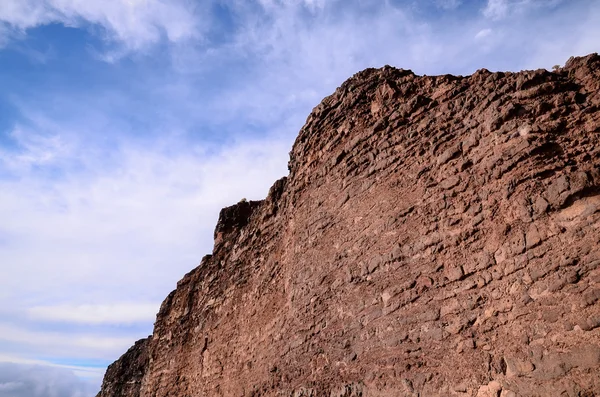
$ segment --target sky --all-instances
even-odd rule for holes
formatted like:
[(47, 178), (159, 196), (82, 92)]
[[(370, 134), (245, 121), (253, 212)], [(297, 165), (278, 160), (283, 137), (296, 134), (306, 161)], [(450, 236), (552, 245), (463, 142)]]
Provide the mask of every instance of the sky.
[(345, 80), (363, 68), (390, 65), (427, 75), (452, 73), (466, 76), (483, 67), (493, 71), (547, 68), (564, 64), (570, 56), (600, 51), (600, 1), (589, 0), (0, 0), (0, 397), (91, 397), (97, 393), (105, 368), (137, 340), (150, 334), (159, 305), (186, 272), (197, 266), (202, 256), (212, 251), (212, 235), (220, 209), (241, 199), (263, 199), (274, 181), (287, 174), (288, 151), (311, 110)]

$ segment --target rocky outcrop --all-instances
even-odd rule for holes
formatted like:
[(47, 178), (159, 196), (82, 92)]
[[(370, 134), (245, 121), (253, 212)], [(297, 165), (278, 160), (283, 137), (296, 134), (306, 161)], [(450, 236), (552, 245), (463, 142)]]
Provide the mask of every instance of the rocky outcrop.
[(148, 357), (130, 367), (128, 353), (109, 369), (100, 397), (138, 396), (138, 388), (118, 389), (128, 379), (137, 386), (142, 375), (140, 397), (190, 396), (480, 396), (594, 396), (600, 392), (600, 57), (596, 54), (569, 60), (563, 69), (500, 73), (479, 70), (471, 76), (417, 76), (410, 71), (391, 68), (369, 69), (354, 75), (313, 110), (290, 152), (289, 176), (277, 182), (263, 202), (243, 202), (222, 211), (215, 235), (215, 250), (186, 275), (162, 304), (152, 337), (140, 347)]
[(138, 341), (124, 354), (114, 363), (110, 365), (107, 369), (102, 387), (97, 397), (108, 396), (123, 396), (140, 397), (140, 389), (142, 381), (148, 367), (149, 352), (148, 345), (151, 337), (149, 337)]

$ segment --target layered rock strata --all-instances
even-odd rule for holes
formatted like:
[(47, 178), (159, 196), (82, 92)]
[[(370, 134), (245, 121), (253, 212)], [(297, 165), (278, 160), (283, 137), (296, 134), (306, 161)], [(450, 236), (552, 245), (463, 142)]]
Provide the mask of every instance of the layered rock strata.
[(596, 54), (569, 60), (563, 69), (499, 73), (480, 70), (470, 76), (417, 76), (410, 71), (392, 68), (368, 69), (353, 76), (313, 110), (290, 152), (289, 175), (275, 183), (264, 201), (239, 203), (222, 211), (215, 235), (215, 250), (181, 280), (161, 306), (152, 336), (135, 347), (109, 368), (99, 397), (307, 396), (600, 396), (600, 56)]

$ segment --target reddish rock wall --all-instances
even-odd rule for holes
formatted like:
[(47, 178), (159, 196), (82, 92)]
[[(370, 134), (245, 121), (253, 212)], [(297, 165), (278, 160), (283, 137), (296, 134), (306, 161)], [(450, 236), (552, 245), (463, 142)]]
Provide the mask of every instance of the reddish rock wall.
[[(283, 396), (591, 396), (600, 394), (600, 127), (600, 58), (597, 54), (570, 60), (562, 70), (495, 74), (482, 69), (471, 76), (416, 76), (412, 72), (388, 67), (364, 70), (351, 78), (313, 110), (290, 152), (289, 176), (275, 183), (264, 202), (243, 202), (223, 210), (215, 234), (215, 250), (179, 282), (160, 308), (152, 337), (143, 346), (148, 358), (141, 382), (131, 376), (126, 354), (107, 374), (100, 397)], [(130, 379), (136, 387), (121, 389), (114, 387)]]

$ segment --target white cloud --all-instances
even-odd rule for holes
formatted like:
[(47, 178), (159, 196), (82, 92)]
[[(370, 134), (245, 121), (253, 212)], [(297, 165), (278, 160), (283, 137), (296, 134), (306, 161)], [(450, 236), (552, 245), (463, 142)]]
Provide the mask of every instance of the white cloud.
[[(120, 298), (128, 300), (162, 299), (174, 285), (178, 278), (196, 264), (202, 256), (212, 250), (212, 235), (219, 209), (244, 197), (255, 199), (264, 197), (273, 182), (286, 173), (288, 140), (266, 138), (218, 148), (197, 146), (162, 148), (160, 143), (147, 148), (134, 147), (127, 143), (110, 151), (111, 165), (106, 164), (103, 157), (109, 153), (84, 150), (85, 142), (75, 145), (68, 158), (44, 156), (63, 166), (63, 176), (53, 180), (44, 174), (26, 173), (18, 180), (0, 180), (0, 216), (4, 219), (0, 230), (12, 243), (0, 247), (3, 263), (10, 263), (0, 284), (8, 301), (15, 300), (32, 306), (47, 305), (49, 300), (61, 301), (84, 293), (92, 299), (89, 304), (105, 305), (102, 300), (118, 290)], [(85, 165), (84, 170), (68, 169), (71, 162), (78, 166)], [(16, 156), (28, 158), (35, 157), (26, 152)], [(37, 153), (39, 149), (32, 147), (30, 151)]]
[(15, 29), (24, 30), (52, 23), (60, 23), (70, 26), (85, 26), (86, 23), (102, 27), (105, 31), (107, 39), (124, 45), (127, 49), (140, 49), (157, 42), (163, 37), (172, 42), (176, 42), (197, 37), (200, 31), (200, 23), (198, 17), (193, 12), (188, 2), (181, 0), (3, 0), (0, 9), (0, 21)]
[[(559, 14), (554, 14), (548, 17), (543, 25), (538, 22), (534, 24), (530, 37), (536, 40), (536, 44), (529, 46), (531, 50), (525, 67), (532, 69), (543, 66), (549, 69), (556, 64), (564, 65), (570, 56), (583, 56), (593, 52), (600, 52), (599, 40), (600, 36), (600, 2), (591, 2), (580, 8), (566, 8)], [(520, 33), (514, 32), (515, 36)]]
[(121, 354), (127, 350), (135, 340), (135, 338), (127, 337), (112, 337), (94, 334), (84, 333), (74, 334), (56, 331), (35, 331), (7, 324), (0, 323), (0, 341), (8, 342), (12, 344), (16, 344), (36, 347), (39, 354), (50, 356), (62, 354), (69, 352), (71, 358), (76, 357), (82, 358), (93, 357), (100, 357), (104, 359), (110, 359)]
[(489, 36), (492, 32), (492, 30), (490, 29), (482, 29), (475, 35), (475, 39), (480, 40), (485, 38)]
[(160, 305), (160, 303), (121, 303), (117, 304), (90, 305), (82, 304), (75, 305), (71, 304), (48, 306), (35, 306), (26, 310), (31, 320), (58, 322), (93, 324), (131, 324), (141, 322), (149, 323), (154, 321)]
[(0, 148), (0, 154), (2, 154), (0, 161), (7, 167), (16, 170), (28, 169), (32, 167), (45, 165), (53, 162), (68, 151), (68, 144), (59, 135), (41, 134), (30, 130), (18, 124), (9, 135), (21, 149), (19, 154), (13, 156), (4, 149)]
[(93, 397), (99, 389), (99, 385), (98, 381), (86, 381), (79, 378), (70, 370), (53, 367), (37, 365), (28, 365), (0, 362), (0, 397)]
[(11, 392), (16, 390), (24, 386), (23, 383), (19, 382), (8, 382), (4, 383), (0, 383), (0, 393)]
[[(169, 134), (150, 143), (123, 136), (115, 139), (107, 146), (87, 135), (77, 136), (81, 128), (67, 126), (64, 131), (35, 112), (25, 136), (17, 132), (17, 151), (5, 150), (2, 156), (16, 178), (0, 179), (0, 253), (3, 276), (0, 280), (0, 312), (9, 307), (16, 326), (0, 325), (0, 340), (21, 351), (67, 358), (80, 357), (115, 359), (137, 339), (149, 333), (160, 303), (185, 273), (198, 264), (201, 257), (212, 251), (212, 235), (220, 209), (242, 199), (263, 199), (274, 181), (285, 174), (292, 135), (266, 136), (241, 140), (228, 138), (226, 145), (197, 142), (184, 142)], [(59, 333), (40, 332), (50, 324), (62, 325)], [(90, 327), (81, 331), (72, 330), (78, 325)]]
[(501, 19), (507, 16), (509, 11), (509, 0), (488, 0), (487, 4), (482, 13), (487, 17), (493, 19)]
[(95, 383), (99, 383), (102, 379), (106, 370), (104, 367), (82, 366), (58, 364), (48, 361), (36, 359), (29, 359), (17, 356), (13, 356), (6, 354), (0, 354), (0, 366), (11, 364), (30, 367), (32, 366), (57, 368), (70, 371), (81, 379), (91, 380)]
[(564, 0), (487, 0), (486, 6), (482, 10), (484, 16), (493, 20), (502, 20), (508, 17), (521, 16), (528, 14), (534, 11), (539, 13), (540, 11), (554, 8), (564, 2)]

